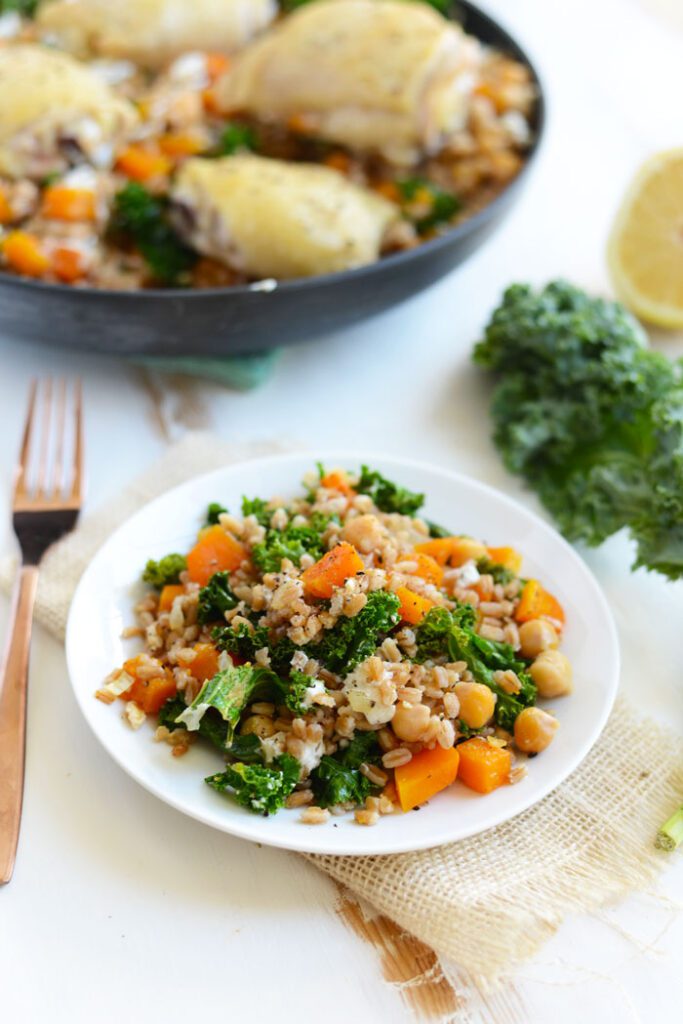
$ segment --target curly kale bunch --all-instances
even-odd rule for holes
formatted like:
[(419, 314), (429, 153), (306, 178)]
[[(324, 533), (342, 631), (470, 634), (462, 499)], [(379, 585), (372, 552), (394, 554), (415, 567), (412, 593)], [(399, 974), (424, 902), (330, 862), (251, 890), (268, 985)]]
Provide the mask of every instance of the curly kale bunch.
[(505, 293), (474, 353), (474, 362), (497, 375), (491, 410), (494, 423), (494, 440), (509, 470), (525, 477), (569, 539), (597, 545), (622, 528), (628, 529), (637, 546), (636, 564), (676, 579), (683, 574), (683, 391), (680, 364), (646, 348), (646, 338), (636, 321), (619, 304), (590, 296), (567, 282), (556, 280), (537, 292), (527, 285), (513, 285)]

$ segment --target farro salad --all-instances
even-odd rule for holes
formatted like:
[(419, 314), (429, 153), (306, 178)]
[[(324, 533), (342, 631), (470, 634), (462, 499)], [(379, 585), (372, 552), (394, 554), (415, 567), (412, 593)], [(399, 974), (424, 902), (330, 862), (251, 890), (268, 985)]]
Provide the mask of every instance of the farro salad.
[(167, 0), (0, 0), (0, 268), (20, 275), (63, 284), (120, 289), (155, 287), (222, 287), (269, 279), (290, 279), (351, 269), (435, 237), (488, 204), (520, 171), (531, 143), (535, 88), (527, 66), (480, 43), (443, 14), (451, 5), (435, 0)]
[(144, 639), (144, 650), (110, 673), (95, 696), (106, 703), (124, 702), (123, 718), (136, 730), (150, 717), (156, 721), (154, 739), (168, 743), (175, 758), (185, 755), (196, 740), (214, 746), (224, 762), (204, 780), (210, 787), (254, 812), (269, 816), (283, 807), (301, 809), (301, 821), (314, 825), (351, 810), (359, 824), (374, 825), (382, 814), (416, 808), (457, 780), (481, 795), (524, 778), (525, 760), (547, 749), (559, 725), (553, 713), (537, 706), (537, 698), (557, 698), (572, 692), (570, 661), (558, 650), (564, 626), (563, 608), (538, 580), (522, 576), (522, 557), (515, 549), (456, 534), (418, 516), (425, 497), (393, 483), (364, 465), (358, 473), (319, 466), (304, 479), (305, 493), (292, 501), (244, 497), (240, 516), (212, 503), (192, 549), (147, 562), (141, 577), (150, 588), (135, 609), (138, 623), (124, 634)]

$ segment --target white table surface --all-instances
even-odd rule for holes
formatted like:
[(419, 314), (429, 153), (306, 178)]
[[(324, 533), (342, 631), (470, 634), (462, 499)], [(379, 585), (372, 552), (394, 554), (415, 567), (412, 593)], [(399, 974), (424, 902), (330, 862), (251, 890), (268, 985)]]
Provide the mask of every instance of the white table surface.
[[(230, 439), (289, 437), (307, 442), (405, 454), (463, 470), (521, 496), (520, 485), (506, 476), (488, 440), (483, 384), (467, 360), (472, 344), (506, 283), (565, 275), (594, 290), (608, 290), (604, 261), (605, 235), (619, 195), (640, 160), (655, 150), (681, 144), (681, 96), (683, 92), (683, 17), (680, 0), (574, 0), (570, 5), (534, 0), (489, 0), (488, 4), (535, 53), (550, 93), (550, 138), (525, 194), (499, 233), (466, 266), (406, 305), (364, 326), (286, 351), (272, 379), (258, 392), (240, 395), (206, 384), (144, 373), (109, 359), (66, 355), (1, 339), (0, 414), (4, 430), (0, 456), (0, 492), (8, 498), (28, 383), (33, 374), (83, 374), (86, 390), (88, 508), (103, 504), (189, 427), (207, 427)], [(89, 733), (71, 696), (61, 646), (38, 629), (33, 645), (25, 806), (18, 862), (13, 882), (0, 893), (0, 1018), (10, 1024), (162, 1021), (183, 1024), (189, 1019), (363, 1022), (416, 1020), (416, 1013), (374, 948), (344, 924), (333, 885), (295, 855), (249, 845), (205, 828), (157, 802), (115, 766)], [(683, 859), (675, 854), (664, 870), (656, 893), (636, 894), (599, 914), (572, 918), (517, 976), (506, 999), (487, 997), (472, 1008), (469, 1021), (496, 1024), (679, 1020), (683, 1001)], [(629, 545), (621, 537), (586, 555), (616, 609), (626, 663), (622, 687), (642, 706), (683, 732), (680, 629), (683, 587), (629, 571)], [(1, 516), (0, 553), (11, 551), (13, 539)], [(683, 352), (681, 337), (656, 340), (669, 353)]]

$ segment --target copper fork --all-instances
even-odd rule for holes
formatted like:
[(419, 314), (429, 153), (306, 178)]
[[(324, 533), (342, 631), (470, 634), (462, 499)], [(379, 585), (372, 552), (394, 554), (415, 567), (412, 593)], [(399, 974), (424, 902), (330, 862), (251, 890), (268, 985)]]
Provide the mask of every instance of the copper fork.
[(0, 885), (9, 882), (13, 871), (19, 835), (24, 783), (27, 684), (33, 609), (39, 573), (39, 564), (48, 547), (74, 528), (81, 507), (83, 470), (82, 409), (82, 388), (79, 380), (69, 389), (64, 379), (56, 383), (47, 378), (39, 385), (38, 381), (32, 382), (13, 495), (13, 526), (21, 549), (21, 565), (15, 583), (8, 639), (0, 673)]

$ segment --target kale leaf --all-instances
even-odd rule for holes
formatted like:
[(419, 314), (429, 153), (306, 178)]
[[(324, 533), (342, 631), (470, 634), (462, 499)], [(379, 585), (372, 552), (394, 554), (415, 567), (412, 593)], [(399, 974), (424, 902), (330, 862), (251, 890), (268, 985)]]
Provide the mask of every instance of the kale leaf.
[(147, 264), (153, 279), (158, 283), (169, 286), (187, 284), (189, 280), (189, 272), (197, 261), (197, 254), (185, 245), (172, 226), (168, 214), (168, 199), (154, 196), (139, 183), (130, 182), (114, 196), (113, 210), (107, 230), (109, 236), (119, 243), (132, 245), (138, 249)]
[(363, 465), (361, 469), (361, 475), (355, 487), (356, 491), (370, 496), (377, 507), (382, 511), (389, 513), (397, 513), (413, 517), (424, 504), (424, 494), (413, 492), (388, 480), (378, 472)]
[(176, 694), (167, 699), (160, 709), (158, 715), (158, 725), (167, 727), (171, 731), (176, 728), (186, 728), (181, 724), (176, 726), (176, 719), (187, 707), (182, 694)]
[(251, 553), (254, 564), (264, 573), (280, 572), (282, 560), (286, 558), (298, 566), (303, 555), (308, 554), (317, 561), (325, 552), (323, 536), (331, 517), (315, 511), (311, 516), (307, 525), (295, 526), (290, 523), (282, 530), (268, 529), (263, 541), (254, 545)]
[(622, 528), (628, 529), (637, 547), (636, 564), (676, 579), (683, 575), (683, 365), (645, 348), (645, 336), (636, 321), (618, 304), (590, 296), (567, 282), (556, 281), (537, 292), (525, 285), (510, 286), (486, 328), (484, 339), (475, 347), (474, 362), (498, 375), (491, 408), (494, 425), (494, 440), (509, 471), (522, 475), (537, 493), (569, 539), (597, 545)]
[[(415, 659), (419, 662), (445, 655), (449, 661), (465, 661), (475, 680), (488, 686), (497, 696), (494, 719), (503, 728), (512, 731), (516, 717), (526, 707), (534, 704), (536, 700), (536, 688), (526, 669), (526, 664), (516, 658), (514, 650), (510, 645), (491, 641), (480, 636), (476, 631), (476, 613), (470, 604), (462, 604), (452, 612), (439, 608), (431, 609), (416, 630), (417, 653)], [(521, 691), (514, 695), (508, 694), (494, 681), (494, 672), (513, 670), (521, 682)]]
[(177, 553), (172, 553), (163, 557), (158, 561), (150, 559), (146, 564), (142, 577), (143, 581), (160, 590), (167, 584), (178, 584), (181, 573), (187, 568), (187, 562), (185, 556)]
[(236, 761), (247, 763), (263, 763), (263, 750), (261, 742), (258, 736), (252, 733), (244, 735), (235, 735), (231, 744), (227, 749), (226, 753)]
[(258, 140), (256, 132), (252, 126), (239, 122), (227, 122), (224, 126), (217, 145), (210, 155), (218, 157), (233, 155), (240, 152), (258, 150)]
[(432, 521), (426, 520), (429, 531), (429, 536), (432, 538), (445, 538), (453, 536), (453, 531), (446, 528)]
[(490, 575), (496, 584), (506, 585), (516, 578), (514, 572), (504, 565), (497, 563), (486, 557), (482, 557), (477, 562), (477, 568), (480, 573)]
[(226, 744), (230, 743), (242, 713), (247, 705), (258, 699), (269, 699), (280, 690), (280, 682), (277, 676), (270, 670), (248, 664), (221, 669), (215, 676), (205, 682), (192, 703), (184, 710), (179, 719), (190, 731), (197, 731), (206, 713), (213, 707), (219, 714), (226, 725)]
[(404, 211), (414, 223), (419, 234), (425, 234), (441, 224), (449, 222), (462, 208), (462, 202), (459, 197), (442, 189), (427, 179), (415, 177), (396, 181), (401, 197), (404, 203)]
[(360, 612), (352, 618), (340, 617), (332, 628), (325, 632), (321, 640), (308, 646), (308, 653), (317, 659), (332, 672), (346, 674), (374, 652), (381, 640), (399, 621), (399, 599), (393, 592), (379, 590), (368, 594), (366, 604)]
[(203, 624), (209, 622), (223, 619), (224, 613), (238, 605), (238, 600), (229, 586), (229, 572), (221, 571), (214, 574), (206, 585), (200, 589), (198, 601), (198, 621)]
[(381, 755), (376, 733), (369, 731), (356, 733), (347, 747), (330, 756), (323, 756), (319, 765), (312, 774), (313, 789), (318, 805), (323, 807), (348, 802), (356, 804), (363, 804), (366, 797), (378, 789), (359, 771), (360, 765), (378, 763)]
[(284, 703), (290, 711), (297, 715), (305, 714), (307, 709), (305, 702), (306, 690), (311, 687), (314, 681), (312, 677), (298, 670), (291, 670), (287, 683), (283, 683), (283, 693)]
[(300, 763), (289, 754), (283, 754), (268, 767), (260, 765), (237, 762), (228, 766), (224, 772), (209, 776), (204, 781), (219, 793), (230, 791), (237, 803), (256, 813), (267, 815), (272, 814), (284, 806), (300, 777)]
[(227, 513), (227, 509), (219, 503), (213, 502), (208, 505), (206, 519), (206, 525), (214, 525), (218, 523), (221, 514)]
[(335, 757), (344, 766), (352, 769), (359, 768), (362, 763), (377, 764), (381, 761), (381, 752), (376, 732), (372, 731), (357, 731), (347, 746), (338, 752)]
[[(227, 724), (215, 708), (209, 708), (199, 720), (198, 734), (222, 752), (226, 752), (228, 728)], [(158, 720), (158, 725), (167, 727), (171, 731), (178, 729), (186, 729), (185, 723), (177, 720), (188, 708), (182, 695), (177, 694), (167, 700), (159, 711)]]
[(0, 0), (0, 15), (14, 11), (23, 17), (30, 18), (34, 16), (40, 0)]
[(259, 524), (267, 528), (269, 527), (271, 518), (274, 510), (269, 510), (267, 501), (258, 497), (251, 499), (243, 496), (241, 509), (243, 517), (253, 515)]
[(254, 661), (257, 651), (264, 648), (268, 650), (272, 669), (276, 672), (285, 675), (289, 672), (292, 656), (299, 648), (286, 636), (271, 640), (267, 627), (257, 625), (251, 627), (244, 622), (236, 625), (217, 627), (212, 631), (212, 636), (219, 650), (228, 652), (244, 661)]
[(313, 789), (317, 806), (325, 807), (332, 806), (349, 802), (355, 805), (362, 805), (373, 790), (372, 783), (358, 770), (347, 767), (334, 757), (325, 754), (311, 776)]

